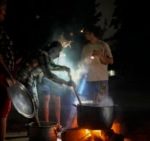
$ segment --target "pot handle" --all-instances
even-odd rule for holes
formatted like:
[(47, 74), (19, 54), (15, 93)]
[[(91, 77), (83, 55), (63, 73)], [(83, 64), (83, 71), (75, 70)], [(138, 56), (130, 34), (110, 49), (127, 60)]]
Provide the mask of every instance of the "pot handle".
[[(79, 104), (82, 105), (80, 98), (76, 90), (74, 85), (72, 86), (73, 90), (73, 91), (78, 100)], [(71, 73), (69, 71), (68, 74), (70, 81), (74, 81), (72, 79)]]

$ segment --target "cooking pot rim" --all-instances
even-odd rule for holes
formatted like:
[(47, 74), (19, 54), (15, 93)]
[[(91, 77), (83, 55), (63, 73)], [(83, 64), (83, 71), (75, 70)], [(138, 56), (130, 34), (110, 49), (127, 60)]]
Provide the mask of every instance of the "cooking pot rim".
[[(36, 127), (41, 128), (55, 127), (57, 124), (57, 122), (52, 122), (40, 121), (40, 127), (39, 124), (38, 126), (36, 122), (31, 122), (27, 124), (28, 127), (33, 128), (38, 128)], [(45, 123), (46, 124), (47, 123), (49, 125), (42, 125), (41, 123)]]
[(114, 108), (119, 106), (115, 104), (111, 106), (107, 105), (109, 106), (105, 105), (107, 106), (102, 106), (98, 104), (89, 104), (85, 103), (87, 104), (78, 104), (74, 106), (79, 107), (94, 107), (103, 108), (108, 107), (113, 108), (114, 106)]

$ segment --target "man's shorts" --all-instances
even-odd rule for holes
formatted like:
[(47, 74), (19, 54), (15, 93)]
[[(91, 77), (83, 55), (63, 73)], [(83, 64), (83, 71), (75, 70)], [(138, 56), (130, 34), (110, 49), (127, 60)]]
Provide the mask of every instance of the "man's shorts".
[(62, 91), (63, 87), (59, 84), (58, 84), (51, 80), (45, 77), (44, 77), (41, 83), (37, 85), (38, 92), (39, 94), (48, 95), (52, 95), (61, 96), (62, 95)]
[(82, 95), (86, 97), (88, 98), (86, 99), (92, 100), (96, 98), (98, 94), (101, 94), (108, 95), (108, 81), (107, 80), (105, 81), (95, 81), (93, 82), (87, 81), (84, 88)]

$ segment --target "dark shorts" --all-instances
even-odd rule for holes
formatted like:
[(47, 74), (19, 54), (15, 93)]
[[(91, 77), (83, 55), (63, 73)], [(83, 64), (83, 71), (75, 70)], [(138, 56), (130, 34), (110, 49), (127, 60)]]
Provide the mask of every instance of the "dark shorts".
[(43, 78), (42, 82), (39, 84), (37, 86), (38, 93), (44, 95), (52, 95), (61, 96), (62, 94), (63, 88), (64, 87), (47, 78)]
[(87, 81), (85, 84), (85, 85), (82, 95), (86, 97), (87, 99), (92, 100), (96, 98), (98, 94), (103, 94), (108, 95), (108, 81), (91, 81), (93, 82)]

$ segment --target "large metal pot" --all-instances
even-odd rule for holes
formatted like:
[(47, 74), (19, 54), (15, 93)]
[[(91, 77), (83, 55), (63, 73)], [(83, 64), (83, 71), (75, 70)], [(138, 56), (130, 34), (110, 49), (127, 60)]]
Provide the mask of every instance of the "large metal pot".
[(40, 126), (36, 124), (38, 123), (33, 122), (28, 124), (27, 126), (28, 130), (29, 141), (56, 141), (57, 139), (57, 130), (56, 132), (57, 127), (56, 123), (50, 122), (48, 122), (40, 121)]
[(77, 105), (77, 119), (78, 125), (80, 128), (95, 129), (104, 129), (102, 130), (109, 129), (111, 127), (115, 117), (115, 111), (114, 113), (115, 109), (114, 110), (115, 106), (109, 106), (101, 107), (95, 104), (84, 104), (80, 105), (81, 104)]

